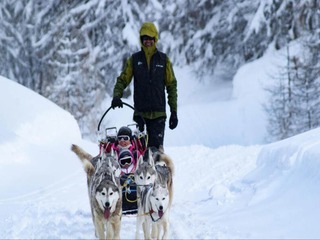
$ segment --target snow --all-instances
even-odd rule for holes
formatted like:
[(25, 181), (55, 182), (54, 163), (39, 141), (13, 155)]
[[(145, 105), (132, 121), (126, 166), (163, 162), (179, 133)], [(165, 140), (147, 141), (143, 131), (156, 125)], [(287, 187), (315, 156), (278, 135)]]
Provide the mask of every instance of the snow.
[[(243, 66), (237, 73), (232, 84), (214, 83), (206, 80), (200, 84), (192, 81), (192, 72), (188, 69), (177, 69), (176, 74), (179, 81), (179, 126), (174, 130), (166, 129), (165, 150), (173, 159), (175, 165), (174, 188), (174, 198), (170, 216), (170, 239), (320, 239), (320, 230), (318, 226), (320, 190), (320, 128), (281, 141), (267, 144), (263, 142), (265, 134), (265, 118), (261, 105), (266, 99), (262, 86), (268, 81), (268, 71), (274, 67), (273, 63), (279, 58), (276, 52), (271, 52), (261, 59)], [(78, 124), (71, 115), (43, 97), (10, 80), (0, 77), (0, 108), (2, 112), (0, 122), (0, 239), (90, 239), (95, 238), (87, 192), (86, 177), (79, 160), (70, 150), (70, 144), (76, 143), (94, 156), (98, 153), (98, 144), (82, 140)], [(103, 122), (103, 126), (119, 126), (128, 122), (117, 122), (120, 118), (131, 119), (132, 112), (127, 108), (109, 112)], [(122, 221), (121, 239), (132, 239), (135, 235), (135, 217), (123, 216)], [(133, 99), (126, 99), (130, 104)]]
[(267, 0), (266, 2), (261, 2), (259, 5), (258, 9), (255, 14), (250, 23), (249, 28), (246, 34), (245, 38), (249, 38), (253, 31), (254, 32), (256, 33), (259, 32), (260, 27), (261, 23), (265, 21), (266, 20), (264, 14), (265, 5), (269, 5), (268, 4)]

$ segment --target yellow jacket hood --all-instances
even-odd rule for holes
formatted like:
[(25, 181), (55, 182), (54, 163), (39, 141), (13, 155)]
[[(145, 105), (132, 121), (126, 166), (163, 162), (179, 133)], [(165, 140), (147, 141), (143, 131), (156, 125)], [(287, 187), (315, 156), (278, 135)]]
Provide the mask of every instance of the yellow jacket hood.
[(155, 38), (155, 42), (157, 42), (159, 38), (158, 30), (157, 29), (155, 25), (151, 22), (145, 22), (142, 26), (139, 33), (140, 33), (140, 37), (146, 35), (151, 36), (149, 37), (153, 37)]

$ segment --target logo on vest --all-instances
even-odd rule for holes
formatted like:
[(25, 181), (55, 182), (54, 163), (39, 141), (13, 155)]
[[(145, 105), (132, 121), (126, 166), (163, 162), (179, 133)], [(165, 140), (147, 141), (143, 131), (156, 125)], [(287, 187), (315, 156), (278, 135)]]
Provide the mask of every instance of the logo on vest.
[(158, 64), (156, 64), (156, 67), (163, 68), (165, 66)]
[(138, 66), (143, 64), (144, 63), (140, 61), (139, 60), (137, 64)]

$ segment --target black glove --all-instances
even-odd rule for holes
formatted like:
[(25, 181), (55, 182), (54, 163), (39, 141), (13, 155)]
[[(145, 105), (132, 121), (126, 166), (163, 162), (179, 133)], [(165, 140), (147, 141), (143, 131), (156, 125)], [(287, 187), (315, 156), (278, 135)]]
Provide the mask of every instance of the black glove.
[(145, 123), (142, 117), (140, 116), (135, 116), (134, 119), (135, 122), (137, 123), (139, 131), (142, 132), (144, 131), (144, 125)]
[(174, 111), (172, 111), (171, 114), (169, 121), (169, 128), (173, 130), (174, 129), (177, 127), (178, 123), (177, 113)]
[(123, 104), (121, 98), (117, 97), (114, 97), (112, 101), (111, 106), (114, 110), (116, 107), (123, 108)]

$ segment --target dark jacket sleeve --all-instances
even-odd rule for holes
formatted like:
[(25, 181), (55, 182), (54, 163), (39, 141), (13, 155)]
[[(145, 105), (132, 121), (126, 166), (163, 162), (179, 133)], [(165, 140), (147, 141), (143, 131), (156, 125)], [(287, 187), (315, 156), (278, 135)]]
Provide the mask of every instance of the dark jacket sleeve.
[(177, 81), (175, 77), (173, 69), (172, 64), (169, 58), (167, 56), (166, 69), (166, 77), (165, 81), (168, 97), (168, 104), (170, 107), (170, 111), (174, 111), (177, 112)]
[(123, 96), (123, 92), (125, 88), (129, 85), (132, 80), (133, 75), (132, 58), (131, 56), (126, 62), (125, 66), (119, 77), (117, 79), (116, 83), (114, 87), (113, 93), (113, 97), (117, 97), (121, 98)]

